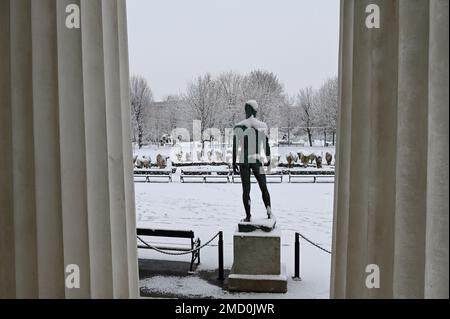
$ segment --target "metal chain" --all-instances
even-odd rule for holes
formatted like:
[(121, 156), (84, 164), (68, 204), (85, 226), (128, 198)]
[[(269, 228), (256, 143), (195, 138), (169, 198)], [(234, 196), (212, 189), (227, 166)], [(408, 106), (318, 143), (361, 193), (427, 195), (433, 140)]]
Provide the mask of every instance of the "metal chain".
[(182, 252), (178, 253), (175, 253), (160, 249), (147, 243), (143, 239), (138, 236), (137, 235), (138, 240), (144, 244), (145, 246), (163, 254), (174, 256), (176, 256), (187, 255), (195, 252), (207, 246), (215, 239), (221, 234), (219, 233), (218, 233), (206, 243), (201, 246), (196, 248), (189, 251)]
[(300, 237), (304, 239), (306, 241), (312, 245), (329, 254), (332, 254), (332, 252), (322, 247), (318, 244), (312, 241), (300, 233), (299, 232)]
[[(175, 256), (178, 256), (190, 254), (199, 250), (209, 245), (212, 241), (218, 237), (220, 233), (218, 233), (207, 242), (201, 246), (191, 250), (183, 252), (175, 253), (160, 249), (147, 243), (143, 239), (138, 236), (137, 235), (138, 240), (142, 242), (145, 246), (163, 254)], [(332, 254), (332, 252), (322, 247), (318, 244), (312, 241), (300, 233), (299, 232), (300, 237), (312, 245), (321, 250), (329, 254)]]

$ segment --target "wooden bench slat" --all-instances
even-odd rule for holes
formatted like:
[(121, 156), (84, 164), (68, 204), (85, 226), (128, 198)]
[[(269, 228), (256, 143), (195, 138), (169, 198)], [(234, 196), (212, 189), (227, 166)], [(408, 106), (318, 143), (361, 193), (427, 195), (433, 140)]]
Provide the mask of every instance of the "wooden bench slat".
[(186, 238), (190, 239), (190, 245), (183, 245), (181, 248), (179, 243), (169, 246), (165, 245), (171, 245), (171, 243), (167, 243), (164, 245), (154, 245), (151, 243), (147, 244), (153, 247), (148, 246), (143, 243), (138, 243), (137, 247), (143, 249), (154, 249), (170, 251), (191, 252), (191, 256), (190, 271), (193, 271), (193, 266), (195, 261), (200, 265), (200, 250), (190, 251), (194, 248), (199, 248), (201, 243), (200, 239), (194, 240), (194, 231), (176, 230), (152, 229), (141, 228), (137, 228), (137, 236), (159, 237), (182, 238)]
[[(157, 248), (161, 250), (174, 251), (189, 251), (193, 249), (190, 247), (179, 248), (175, 247), (165, 246), (152, 245), (150, 242), (150, 245)], [(138, 248), (145, 249), (151, 249), (151, 248), (145, 245), (139, 245)]]
[(186, 238), (193, 239), (194, 237), (194, 232), (192, 231), (170, 230), (161, 230), (138, 228), (137, 231), (137, 235), (139, 236), (143, 236), (164, 237), (171, 237)]

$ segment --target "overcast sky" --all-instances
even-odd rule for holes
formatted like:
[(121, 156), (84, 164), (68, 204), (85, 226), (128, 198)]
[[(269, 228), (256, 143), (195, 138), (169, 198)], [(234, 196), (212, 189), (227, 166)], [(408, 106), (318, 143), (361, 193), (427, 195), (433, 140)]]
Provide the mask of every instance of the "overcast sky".
[(157, 101), (165, 96), (184, 91), (188, 82), (198, 75), (209, 72), (214, 75), (231, 70), (244, 74), (255, 69), (262, 69), (276, 73), (283, 84), (288, 94), (295, 94), (300, 88), (310, 85), (317, 87), (327, 78), (338, 73), (339, 0), (127, 0), (130, 64), (130, 73), (144, 76), (148, 81)]

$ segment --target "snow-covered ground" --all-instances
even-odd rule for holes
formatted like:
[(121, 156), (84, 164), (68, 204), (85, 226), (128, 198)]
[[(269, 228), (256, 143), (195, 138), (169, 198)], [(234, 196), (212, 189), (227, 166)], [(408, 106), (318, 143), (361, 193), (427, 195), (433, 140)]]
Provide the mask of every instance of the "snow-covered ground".
[[(167, 295), (181, 295), (190, 297), (215, 298), (329, 298), (329, 289), (331, 256), (301, 240), (301, 273), (302, 281), (298, 282), (291, 279), (294, 273), (294, 233), (299, 232), (326, 248), (331, 250), (333, 193), (334, 184), (268, 184), (272, 200), (273, 211), (277, 216), (279, 228), (282, 232), (282, 262), (286, 265), (288, 280), (288, 294), (269, 294), (231, 293), (194, 275), (177, 277), (157, 276), (141, 280), (140, 287)], [(242, 201), (242, 190), (240, 184), (183, 184), (176, 182), (168, 184), (135, 183), (138, 226), (143, 227), (163, 229), (183, 229), (192, 230), (204, 243), (220, 231), (224, 231), (224, 261), (226, 269), (230, 269), (233, 262), (233, 235), (238, 222), (244, 215)], [(197, 271), (217, 271), (217, 246), (203, 248), (201, 252), (202, 262)], [(266, 216), (258, 185), (252, 184), (252, 213), (255, 218)], [(188, 261), (190, 256), (167, 256), (151, 250), (139, 250), (139, 258), (150, 259)], [(155, 241), (166, 241), (164, 237)], [(152, 151), (161, 151), (157, 148)]]

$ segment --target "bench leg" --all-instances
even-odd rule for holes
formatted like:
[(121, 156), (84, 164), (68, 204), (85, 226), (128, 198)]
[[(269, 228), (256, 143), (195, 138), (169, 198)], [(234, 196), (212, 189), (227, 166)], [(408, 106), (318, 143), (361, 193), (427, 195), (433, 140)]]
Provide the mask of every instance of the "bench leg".
[[(201, 264), (200, 263), (200, 248), (197, 252), (197, 260), (198, 258), (197, 262), (197, 265)], [(198, 244), (199, 248), (201, 246), (201, 242), (199, 238), (198, 240)]]
[[(195, 251), (193, 252), (192, 253), (190, 267), (190, 272), (194, 271), (193, 270), (193, 265), (195, 261), (195, 254), (196, 252)], [(194, 249), (195, 248), (195, 244), (193, 239), (191, 239), (191, 249)]]

